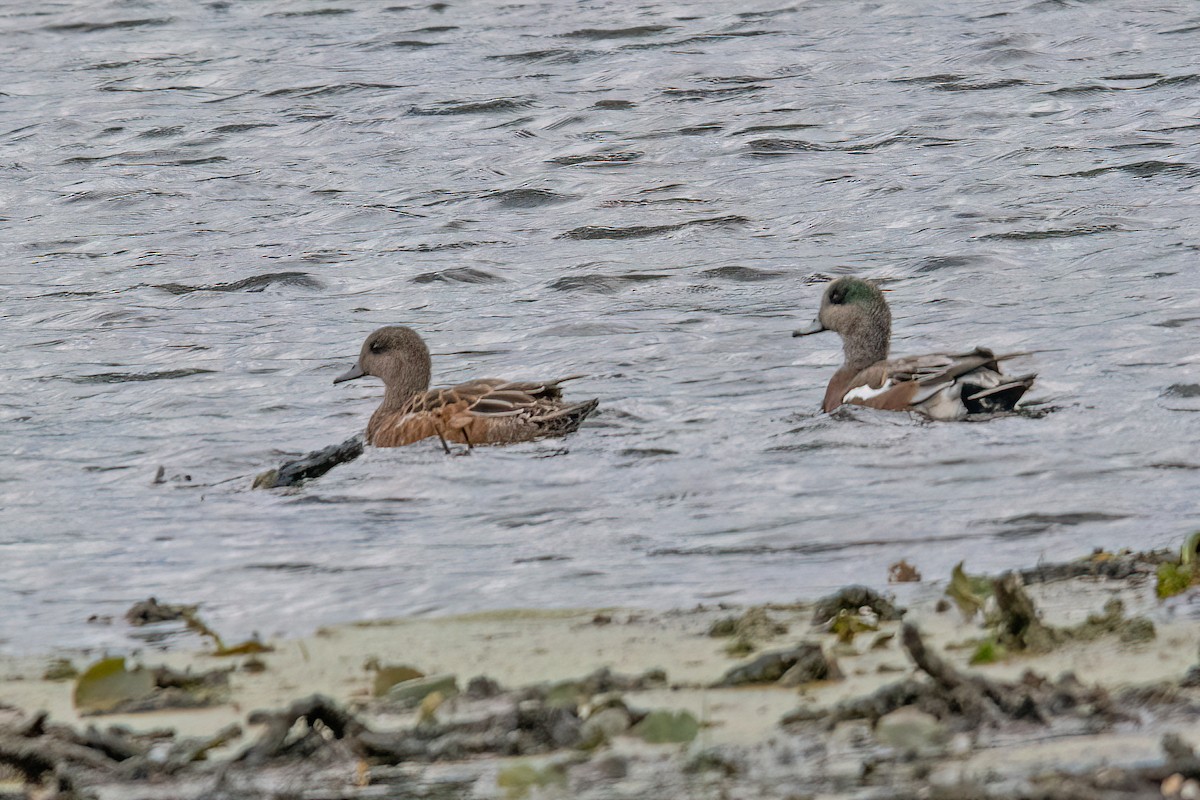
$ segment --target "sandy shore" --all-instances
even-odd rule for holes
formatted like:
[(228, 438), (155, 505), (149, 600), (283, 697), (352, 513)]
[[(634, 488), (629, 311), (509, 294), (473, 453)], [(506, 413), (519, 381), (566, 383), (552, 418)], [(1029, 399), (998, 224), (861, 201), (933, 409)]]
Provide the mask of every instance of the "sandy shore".
[[(734, 649), (735, 637), (709, 635), (716, 625), (733, 625), (748, 609), (711, 607), (663, 612), (631, 609), (496, 612), (441, 618), (404, 619), (323, 629), (304, 639), (271, 642), (270, 653), (229, 657), (182, 651), (130, 653), (129, 662), (193, 673), (232, 668), (219, 702), (211, 707), (83, 716), (73, 702), (74, 680), (44, 680), (48, 658), (0, 658), (1, 744), (39, 711), (79, 731), (90, 725), (123, 727), (132, 741), (166, 728), (179, 737), (209, 737), (235, 723), (242, 735), (210, 753), (210, 758), (146, 787), (117, 768), (110, 775), (78, 770), (74, 781), (100, 796), (204, 797), (216, 780), (231, 780), (216, 767), (248, 749), (265, 728), (250, 716), (256, 709), (282, 709), (302, 697), (320, 693), (372, 730), (394, 733), (441, 725), (441, 733), (504, 702), (531, 704), (532, 690), (559, 682), (580, 679), (602, 668), (631, 679), (618, 689), (585, 696), (570, 712), (576, 730), (605, 705), (620, 707), (617, 726), (595, 742), (540, 746), (519, 756), (483, 750), (455, 758), (455, 751), (389, 759), (337, 741), (319, 758), (307, 753), (301, 761), (312, 771), (305, 797), (418, 797), (430, 787), (453, 784), (459, 797), (573, 796), (578, 797), (817, 797), (930, 796), (928, 792), (974, 786), (986, 796), (1041, 796), (1042, 772), (1095, 774), (1164, 764), (1163, 735), (1175, 732), (1185, 743), (1200, 744), (1199, 692), (1179, 686), (1197, 660), (1200, 624), (1155, 598), (1153, 577), (1144, 572), (1118, 580), (1086, 577), (1027, 586), (1044, 622), (1068, 630), (1118, 598), (1127, 618), (1143, 616), (1153, 622), (1153, 638), (1136, 642), (1116, 631), (1088, 639), (1061, 640), (1046, 652), (1008, 655), (993, 664), (968, 664), (986, 630), (980, 618), (969, 621), (942, 597), (945, 583), (924, 584), (902, 618), (951, 669), (999, 685), (1018, 686), (1027, 670), (1052, 681), (1067, 673), (1118, 702), (1106, 712), (1044, 712), (1040, 721), (1002, 713), (971, 722), (966, 712), (904, 716), (927, 698), (892, 716), (838, 719), (847, 702), (869, 697), (900, 681), (926, 677), (915, 666), (898, 621), (883, 621), (845, 642), (814, 620), (813, 602), (755, 609), (750, 616), (757, 623)], [(786, 652), (804, 643), (816, 644), (842, 677), (784, 685), (768, 680), (718, 688), (730, 670), (771, 652)], [(460, 691), (476, 676), (485, 676), (504, 690), (476, 696), (445, 691), (417, 707), (374, 692), (378, 665), (408, 665), (427, 675), (453, 675)], [(701, 726), (689, 741), (653, 745), (628, 725), (654, 710), (687, 711)], [(280, 787), (269, 775), (297, 756), (278, 752), (242, 777), (245, 796), (269, 796)], [(666, 680), (633, 680), (653, 670), (665, 671)], [(513, 786), (513, 767), (535, 777)], [(19, 793), (21, 784), (14, 772), (7, 791)], [(81, 668), (90, 660), (76, 653), (72, 663)], [(871, 624), (876, 614), (852, 615)], [(877, 775), (891, 775), (883, 788)]]

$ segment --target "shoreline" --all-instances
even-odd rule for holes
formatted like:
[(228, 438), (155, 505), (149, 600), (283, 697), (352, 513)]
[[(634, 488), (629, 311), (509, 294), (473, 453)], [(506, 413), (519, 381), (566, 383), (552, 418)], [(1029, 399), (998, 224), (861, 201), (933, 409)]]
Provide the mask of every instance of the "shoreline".
[[(985, 796), (1019, 796), (1045, 772), (1078, 774), (1169, 767), (1163, 736), (1178, 736), (1185, 746), (1200, 744), (1200, 690), (1186, 686), (1200, 646), (1200, 625), (1187, 618), (1187, 607), (1156, 599), (1153, 554), (1093, 560), (1090, 578), (1077, 562), (1027, 569), (1016, 593), (1034, 604), (1049, 640), (1003, 654), (992, 663), (971, 665), (997, 631), (945, 600), (946, 582), (923, 582), (901, 619), (890, 619), (887, 599), (860, 588), (824, 610), (821, 601), (745, 607), (714, 605), (663, 612), (632, 609), (516, 610), (367, 622), (319, 629), (313, 636), (269, 642), (270, 652), (213, 653), (144, 649), (129, 663), (116, 696), (103, 680), (43, 680), (48, 657), (0, 657), (0, 763), (13, 741), (62, 748), (90, 726), (111, 731), (132, 754), (108, 766), (59, 760), (83, 796), (162, 796), (164, 779), (175, 797), (199, 797), (235, 773), (249, 797), (272, 796), (281, 769), (302, 770), (325, 797), (414, 796), (395, 789), (397, 778), (427, 789), (450, 774), (462, 777), (456, 797), (592, 796), (720, 796), (720, 791), (753, 791), (756, 796), (873, 797), (879, 775), (888, 774), (898, 794), (972, 785)], [(130, 774), (155, 775), (153, 749), (188, 752), (182, 743), (195, 737), (212, 745), (149, 783)], [(115, 713), (81, 715), (72, 696), (78, 690), (86, 703), (117, 704)], [(20, 737), (44, 710), (49, 739)], [(181, 703), (205, 704), (123, 714), (120, 706), (150, 708)], [(522, 727), (504, 714), (527, 714), (541, 721)], [(1028, 706), (1021, 714), (1007, 707), (1009, 694)], [(147, 689), (151, 668), (162, 668), (158, 686)], [(8, 775), (0, 796), (22, 784)], [(296, 733), (296, 721), (308, 719), (307, 733)], [(141, 758), (141, 774), (124, 762)]]

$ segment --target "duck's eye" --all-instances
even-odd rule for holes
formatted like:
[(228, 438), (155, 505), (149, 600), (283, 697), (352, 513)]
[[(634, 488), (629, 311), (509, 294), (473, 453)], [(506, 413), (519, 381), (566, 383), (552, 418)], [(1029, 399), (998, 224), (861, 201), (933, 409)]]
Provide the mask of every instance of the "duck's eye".
[(839, 305), (843, 303), (845, 298), (845, 292), (839, 288), (832, 291), (829, 296), (829, 300), (831, 304)]
[(381, 352), (384, 348), (380, 342), (373, 342), (369, 348), (372, 353), (377, 353)]

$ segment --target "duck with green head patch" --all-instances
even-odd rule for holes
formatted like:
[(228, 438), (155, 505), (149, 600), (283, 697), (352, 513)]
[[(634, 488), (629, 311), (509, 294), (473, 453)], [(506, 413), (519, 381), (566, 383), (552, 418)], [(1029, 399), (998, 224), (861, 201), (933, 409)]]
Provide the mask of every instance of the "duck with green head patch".
[(1011, 411), (1034, 381), (1036, 374), (1014, 377), (1001, 374), (998, 362), (1024, 353), (998, 355), (983, 347), (957, 354), (939, 353), (888, 360), (891, 330), (891, 313), (881, 290), (869, 281), (845, 276), (832, 282), (825, 291), (817, 319), (792, 334), (802, 336), (828, 331), (837, 332), (843, 340), (844, 364), (833, 374), (824, 397), (823, 410), (829, 412), (846, 402), (887, 410), (913, 410), (937, 420), (961, 419), (973, 414)]

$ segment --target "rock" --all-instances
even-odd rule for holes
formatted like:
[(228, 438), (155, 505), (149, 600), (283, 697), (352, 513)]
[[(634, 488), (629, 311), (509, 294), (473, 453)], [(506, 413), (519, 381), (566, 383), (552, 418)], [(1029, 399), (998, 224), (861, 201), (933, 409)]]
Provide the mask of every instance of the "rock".
[(516, 730), (528, 734), (539, 750), (548, 745), (552, 748), (575, 747), (580, 740), (581, 721), (573, 709), (551, 707), (535, 701), (521, 701), (517, 707)]
[(594, 764), (596, 771), (605, 779), (611, 781), (619, 780), (624, 778), (628, 775), (629, 769), (629, 761), (626, 757), (614, 754), (602, 759), (598, 759)]
[(582, 692), (588, 696), (605, 692), (620, 691), (637, 691), (664, 686), (667, 681), (667, 675), (664, 670), (656, 668), (649, 669), (637, 676), (630, 676), (612, 672), (609, 668), (605, 667), (597, 670), (586, 676), (578, 682)]
[(778, 679), (777, 683), (782, 686), (791, 687), (814, 681), (825, 680), (842, 680), (843, 675), (835, 660), (827, 658), (818, 644), (806, 643), (796, 649), (801, 652), (795, 663)]
[(153, 596), (146, 600), (136, 603), (126, 611), (125, 618), (131, 625), (142, 626), (162, 622), (183, 620), (196, 611), (196, 606), (190, 605), (159, 603)]
[(683, 773), (703, 773), (707, 772), (716, 773), (724, 777), (729, 777), (739, 774), (742, 770), (741, 766), (720, 750), (714, 748), (700, 751), (694, 754), (683, 766)]
[(632, 724), (630, 714), (623, 708), (613, 706), (602, 709), (588, 717), (581, 726), (579, 746), (584, 749), (592, 749), (608, 742), (629, 730)]
[(905, 611), (874, 590), (868, 587), (855, 585), (842, 588), (835, 593), (819, 600), (814, 610), (813, 625), (824, 625), (836, 617), (839, 611), (844, 610), (856, 611), (865, 606), (873, 610), (881, 621), (895, 621), (901, 619)]
[(267, 669), (267, 664), (262, 660), (254, 656), (252, 656), (242, 663), (241, 669), (247, 673), (256, 674), (263, 672)]
[(749, 663), (730, 669), (715, 686), (725, 687), (759, 683), (776, 683), (795, 667), (800, 666), (786, 685), (791, 686), (811, 680), (826, 679), (841, 674), (827, 661), (819, 644), (807, 642), (787, 650), (773, 651), (761, 655)]
[(1147, 618), (1142, 616), (1126, 618), (1124, 604), (1118, 599), (1114, 598), (1107, 601), (1101, 613), (1089, 615), (1086, 621), (1077, 626), (1062, 631), (1066, 637), (1083, 640), (1091, 640), (1115, 633), (1121, 642), (1134, 643), (1153, 640), (1156, 635), (1153, 623)]
[(1200, 665), (1193, 665), (1187, 672), (1179, 685), (1184, 688), (1200, 688)]
[(535, 693), (548, 707), (559, 708), (575, 709), (587, 699), (588, 694), (583, 687), (581, 681), (573, 680), (564, 680), (545, 686)]
[(1139, 643), (1151, 641), (1156, 638), (1155, 626), (1151, 620), (1143, 616), (1127, 619), (1119, 634), (1119, 641), (1126, 643)]
[(648, 689), (665, 687), (667, 680), (667, 674), (663, 669), (652, 668), (637, 676), (632, 676), (615, 673), (606, 667), (597, 670), (580, 679), (566, 680), (540, 686), (532, 693), (540, 697), (550, 706), (565, 708), (574, 708), (597, 694), (624, 691), (640, 691)]
[(928, 754), (941, 751), (949, 740), (949, 733), (946, 727), (935, 717), (912, 706), (903, 706), (879, 718), (875, 727), (875, 736), (881, 743), (906, 753)]
[(715, 686), (721, 687), (734, 686), (755, 683), (772, 683), (776, 681), (794, 665), (800, 656), (795, 649), (792, 650), (767, 652), (747, 664), (730, 669)]
[(750, 641), (768, 639), (788, 632), (787, 626), (772, 619), (763, 607), (752, 607), (744, 612), (740, 617), (727, 617), (716, 620), (709, 628), (708, 635), (712, 637), (740, 636)]
[(70, 660), (65, 658), (55, 658), (48, 663), (42, 675), (42, 679), (48, 681), (64, 681), (74, 679), (79, 675), (78, 671)]
[(499, 682), (486, 676), (481, 675), (474, 677), (469, 681), (464, 694), (471, 699), (484, 699), (497, 696), (502, 693), (503, 689)]
[(458, 694), (457, 680), (454, 674), (441, 674), (403, 681), (392, 686), (386, 693), (387, 700), (409, 708), (418, 706), (425, 697), (435, 692), (440, 692), (444, 698), (449, 698)]

